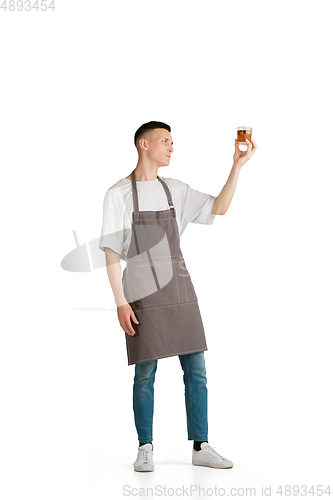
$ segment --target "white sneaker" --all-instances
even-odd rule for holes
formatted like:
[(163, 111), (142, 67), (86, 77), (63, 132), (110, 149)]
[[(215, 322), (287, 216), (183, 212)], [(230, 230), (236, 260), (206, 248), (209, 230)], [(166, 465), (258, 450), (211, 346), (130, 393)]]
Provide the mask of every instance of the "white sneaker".
[(222, 468), (224, 469), (233, 467), (233, 463), (227, 459), (218, 454), (206, 441), (201, 444), (201, 451), (196, 451), (192, 446), (192, 463), (193, 465), (213, 467), (216, 468)]
[(152, 448), (152, 444), (151, 443), (147, 443), (138, 447), (138, 453), (137, 458), (133, 465), (134, 465), (134, 470), (139, 472), (154, 471), (153, 454)]

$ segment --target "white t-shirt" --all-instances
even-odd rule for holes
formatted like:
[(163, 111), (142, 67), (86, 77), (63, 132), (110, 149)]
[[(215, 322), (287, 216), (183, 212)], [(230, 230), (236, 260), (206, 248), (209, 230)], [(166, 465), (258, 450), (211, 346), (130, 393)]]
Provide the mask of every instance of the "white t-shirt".
[[(103, 204), (103, 221), (99, 247), (104, 252), (106, 247), (113, 249), (123, 260), (127, 261), (127, 255), (131, 239), (132, 227), (132, 214), (134, 210), (132, 187), (132, 181), (128, 179), (122, 179), (107, 190)], [(170, 190), (176, 214), (176, 219), (180, 237), (190, 222), (202, 224), (212, 224), (215, 219), (215, 214), (210, 214), (216, 197), (195, 190), (180, 180), (159, 176), (166, 183)], [(170, 208), (164, 188), (159, 179), (148, 181), (137, 181), (139, 211), (153, 211), (166, 210)]]

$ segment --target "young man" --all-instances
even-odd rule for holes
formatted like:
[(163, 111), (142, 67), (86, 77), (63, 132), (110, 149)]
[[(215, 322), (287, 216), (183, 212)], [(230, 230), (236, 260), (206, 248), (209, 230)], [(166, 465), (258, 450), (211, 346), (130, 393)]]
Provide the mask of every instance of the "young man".
[[(103, 210), (103, 223), (100, 248), (105, 251), (108, 276), (115, 298), (119, 323), (125, 333), (128, 361), (128, 365), (135, 365), (133, 392), (133, 403), (134, 417), (139, 443), (137, 458), (133, 465), (136, 472), (154, 471), (152, 438), (155, 375), (158, 359), (178, 355), (184, 376), (188, 439), (194, 441), (192, 452), (192, 464), (217, 468), (232, 468), (233, 463), (217, 453), (208, 443), (207, 400), (207, 383), (204, 353), (207, 348), (205, 336), (196, 294), (180, 248), (179, 239), (189, 223), (213, 224), (216, 215), (225, 215), (233, 197), (241, 167), (251, 158), (257, 148), (253, 139), (246, 152), (241, 152), (235, 139), (234, 163), (225, 186), (217, 197), (193, 190), (190, 186), (176, 179), (158, 176), (158, 169), (169, 165), (174, 150), (170, 126), (162, 122), (150, 122), (142, 125), (135, 133), (134, 140), (139, 156), (137, 165), (132, 173), (112, 186), (105, 195)], [(120, 257), (128, 263), (121, 278)]]

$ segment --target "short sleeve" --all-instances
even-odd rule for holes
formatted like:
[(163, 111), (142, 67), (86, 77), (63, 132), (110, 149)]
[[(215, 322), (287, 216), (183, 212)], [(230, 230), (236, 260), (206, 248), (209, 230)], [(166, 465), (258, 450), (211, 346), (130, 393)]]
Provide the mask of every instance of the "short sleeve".
[(194, 223), (211, 225), (214, 222), (216, 215), (211, 213), (216, 197), (193, 189), (186, 183), (182, 183), (183, 185), (182, 200), (180, 200), (181, 210), (181, 220), (182, 232), (190, 222)]
[(99, 248), (105, 252), (105, 247), (110, 248), (120, 255), (122, 254), (124, 245), (124, 228), (123, 224), (124, 212), (124, 201), (120, 188), (110, 188), (106, 193), (103, 204), (103, 220)]

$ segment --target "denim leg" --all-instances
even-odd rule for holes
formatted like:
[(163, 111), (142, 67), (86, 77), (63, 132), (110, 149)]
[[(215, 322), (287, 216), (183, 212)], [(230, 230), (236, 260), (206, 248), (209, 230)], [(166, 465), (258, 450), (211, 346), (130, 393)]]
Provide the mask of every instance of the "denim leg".
[(154, 387), (155, 375), (157, 367), (157, 360), (135, 363), (135, 371), (133, 387), (133, 405), (135, 425), (137, 430), (138, 438), (141, 443), (147, 443), (152, 441), (153, 414), (154, 410)]
[(185, 400), (187, 419), (188, 440), (204, 441), (208, 441), (208, 428), (207, 405), (207, 396), (208, 394), (204, 350), (200, 352), (178, 356), (184, 373), (183, 378), (185, 389)]

